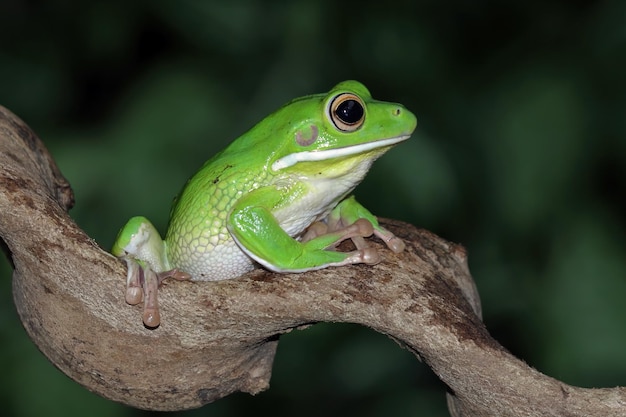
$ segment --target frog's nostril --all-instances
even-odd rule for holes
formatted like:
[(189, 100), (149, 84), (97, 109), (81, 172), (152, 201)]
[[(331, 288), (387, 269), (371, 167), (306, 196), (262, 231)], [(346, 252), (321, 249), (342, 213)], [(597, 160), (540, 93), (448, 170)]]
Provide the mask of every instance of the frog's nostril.
[(395, 108), (392, 112), (392, 113), (394, 116), (398, 116), (400, 115), (402, 111), (400, 107)]

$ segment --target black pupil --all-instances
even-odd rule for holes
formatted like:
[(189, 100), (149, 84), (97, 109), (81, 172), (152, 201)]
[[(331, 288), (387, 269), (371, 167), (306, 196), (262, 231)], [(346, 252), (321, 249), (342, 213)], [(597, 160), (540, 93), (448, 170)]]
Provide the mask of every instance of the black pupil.
[(349, 125), (355, 124), (360, 121), (364, 114), (364, 110), (360, 103), (352, 99), (348, 99), (339, 104), (336, 109), (335, 112), (338, 118), (343, 122)]

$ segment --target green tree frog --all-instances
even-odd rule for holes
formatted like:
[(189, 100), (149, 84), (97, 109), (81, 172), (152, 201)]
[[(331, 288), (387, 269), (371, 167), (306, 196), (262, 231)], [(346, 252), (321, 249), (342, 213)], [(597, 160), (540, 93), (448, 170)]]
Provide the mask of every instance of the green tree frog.
[[(364, 177), (374, 161), (393, 146), (409, 138), (417, 124), (415, 116), (402, 105), (374, 100), (365, 86), (355, 81), (343, 81), (326, 94), (310, 95), (293, 100), (263, 120), (205, 163), (187, 183), (173, 205), (168, 229), (164, 240), (145, 217), (134, 217), (122, 228), (112, 249), (114, 255), (125, 260), (128, 266), (126, 300), (130, 305), (144, 301), (143, 321), (147, 327), (157, 327), (160, 322), (157, 298), (158, 285), (167, 277), (205, 281), (232, 279), (252, 270), (256, 264), (276, 272), (291, 273), (359, 263), (374, 264), (381, 261), (376, 249), (368, 246), (363, 238), (375, 234), (393, 251), (403, 251), (404, 245), (401, 240), (379, 225), (375, 216), (348, 195)], [(343, 252), (336, 250), (336, 244), (351, 238), (355, 245), (355, 251)]]

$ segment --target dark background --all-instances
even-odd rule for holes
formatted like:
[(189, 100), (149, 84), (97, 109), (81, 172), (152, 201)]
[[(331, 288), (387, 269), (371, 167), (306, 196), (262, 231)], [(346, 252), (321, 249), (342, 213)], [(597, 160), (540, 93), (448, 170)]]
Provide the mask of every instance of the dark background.
[[(485, 321), (492, 334), (512, 352), (542, 372), (566, 382), (587, 387), (626, 385), (626, 169), (626, 2), (620, 1), (360, 1), (260, 2), (237, 0), (216, 4), (208, 1), (26, 1), (4, 0), (0, 6), (0, 102), (26, 121), (43, 139), (74, 188), (77, 204), (70, 214), (102, 247), (109, 248), (120, 226), (132, 215), (146, 214), (163, 232), (172, 198), (201, 163), (270, 112), (294, 97), (326, 91), (343, 78), (365, 82), (376, 98), (403, 103), (419, 117), (415, 136), (380, 159), (355, 194), (375, 214), (408, 221), (468, 247), (471, 268), (482, 298)], [(444, 388), (427, 367), (386, 337), (356, 326), (323, 324), (282, 337), (270, 390), (256, 396), (237, 394), (181, 416), (289, 415), (446, 416)], [(0, 407), (7, 416), (151, 416), (100, 398), (73, 382), (48, 363), (24, 334), (11, 301), (10, 268), (2, 261), (0, 332)]]

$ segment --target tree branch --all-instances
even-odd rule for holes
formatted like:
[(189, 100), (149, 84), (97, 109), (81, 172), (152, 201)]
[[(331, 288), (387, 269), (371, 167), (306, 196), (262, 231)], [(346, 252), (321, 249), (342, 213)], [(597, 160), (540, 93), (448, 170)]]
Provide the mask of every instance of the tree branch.
[(257, 393), (267, 388), (279, 335), (307, 324), (324, 321), (359, 323), (394, 338), (420, 356), (449, 388), (449, 406), (453, 416), (617, 416), (626, 413), (626, 388), (584, 389), (567, 385), (539, 373), (511, 355), (492, 338), (481, 321), (479, 299), (467, 265), (464, 248), (401, 222), (387, 221), (383, 223), (407, 243), (407, 249), (398, 255), (382, 249), (384, 261), (379, 265), (336, 268), (296, 275), (271, 273), (258, 269), (236, 280), (207, 283), (171, 282), (160, 293), (162, 325), (156, 330), (147, 330), (141, 323), (139, 306), (132, 307), (124, 303), (125, 266), (98, 246), (66, 214), (73, 202), (71, 189), (40, 141), (22, 121), (0, 106), (0, 232), (15, 269), (13, 277), (14, 301), (25, 328), (38, 347), (58, 368), (90, 390), (112, 400), (145, 409), (173, 410), (197, 407), (237, 391)]

